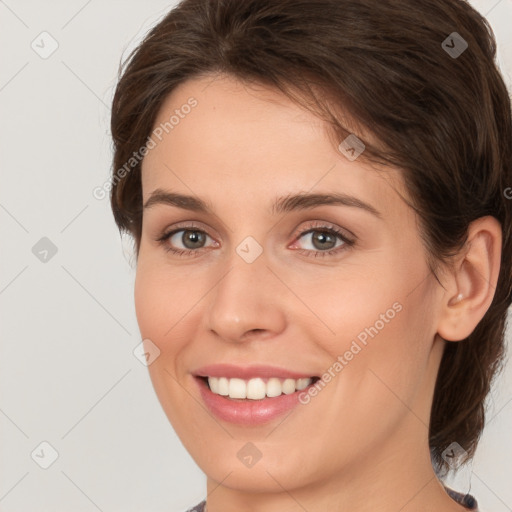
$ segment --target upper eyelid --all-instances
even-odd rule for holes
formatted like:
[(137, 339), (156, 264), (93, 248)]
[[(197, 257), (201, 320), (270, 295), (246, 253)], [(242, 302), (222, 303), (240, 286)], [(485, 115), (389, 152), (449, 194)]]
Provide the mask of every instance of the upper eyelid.
[(320, 223), (317, 225), (311, 225), (307, 227), (302, 228), (298, 230), (297, 235), (303, 235), (312, 231), (323, 231), (334, 232), (336, 235), (344, 237), (348, 239), (357, 239), (356, 235), (346, 228), (337, 226), (332, 223), (325, 221), (312, 221)]

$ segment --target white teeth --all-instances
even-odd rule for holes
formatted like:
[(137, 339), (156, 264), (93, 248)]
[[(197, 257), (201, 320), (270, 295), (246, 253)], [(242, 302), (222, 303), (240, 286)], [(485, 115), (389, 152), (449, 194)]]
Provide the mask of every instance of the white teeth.
[[(248, 381), (246, 387), (246, 391), (247, 389), (246, 395), (252, 399), (261, 399), (265, 398), (266, 394), (266, 385), (264, 381), (260, 378), (254, 378)], [(241, 382), (245, 385), (244, 381)]]
[(274, 397), (279, 396), (281, 395), (283, 391), (281, 381), (277, 378), (270, 378), (267, 383), (266, 394), (269, 397)]
[(229, 379), (229, 398), (245, 399), (247, 396), (247, 387), (245, 383), (242, 379), (234, 378)]
[(228, 396), (229, 394), (229, 382), (227, 378), (221, 377), (223, 378), (219, 378), (218, 385), (219, 390), (218, 391), (219, 394), (224, 396)]
[(208, 377), (208, 383), (212, 392), (224, 396), (229, 396), (230, 398), (259, 400), (268, 397), (275, 397), (279, 396), (283, 393), (288, 394), (294, 393), (295, 391), (304, 389), (312, 383), (312, 378), (289, 379), (269, 378), (266, 384), (262, 378), (253, 378), (247, 381), (238, 378), (214, 377)]

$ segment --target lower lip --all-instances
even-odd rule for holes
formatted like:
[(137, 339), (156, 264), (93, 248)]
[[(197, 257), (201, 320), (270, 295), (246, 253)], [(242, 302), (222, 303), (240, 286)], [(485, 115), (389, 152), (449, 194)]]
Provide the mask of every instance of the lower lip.
[(267, 423), (291, 410), (299, 404), (299, 394), (307, 391), (313, 384), (302, 390), (298, 390), (290, 394), (283, 394), (277, 397), (269, 397), (257, 400), (245, 399), (234, 399), (213, 393), (209, 388), (206, 382), (198, 377), (194, 377), (198, 384), (202, 398), (207, 407), (214, 415), (223, 420), (232, 423), (242, 425), (259, 425)]

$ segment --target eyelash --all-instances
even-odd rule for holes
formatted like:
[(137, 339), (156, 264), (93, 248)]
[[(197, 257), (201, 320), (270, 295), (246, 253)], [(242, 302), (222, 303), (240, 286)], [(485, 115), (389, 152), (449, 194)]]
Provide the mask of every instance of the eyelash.
[[(314, 232), (319, 232), (333, 235), (337, 238), (341, 239), (344, 243), (338, 247), (324, 251), (317, 250), (295, 249), (302, 254), (304, 254), (308, 257), (319, 257), (334, 256), (343, 251), (355, 245), (355, 239), (350, 239), (337, 228), (331, 224), (327, 225), (323, 224), (321, 225), (309, 225), (305, 230), (300, 232), (295, 236), (295, 240), (298, 240), (307, 234)], [(171, 231), (163, 233), (156, 241), (160, 243), (166, 252), (172, 253), (184, 257), (189, 255), (196, 257), (203, 247), (195, 250), (189, 249), (176, 249), (169, 246), (168, 241), (172, 236), (181, 231), (189, 231), (202, 233), (209, 236), (205, 231), (194, 225), (190, 225), (182, 226)]]

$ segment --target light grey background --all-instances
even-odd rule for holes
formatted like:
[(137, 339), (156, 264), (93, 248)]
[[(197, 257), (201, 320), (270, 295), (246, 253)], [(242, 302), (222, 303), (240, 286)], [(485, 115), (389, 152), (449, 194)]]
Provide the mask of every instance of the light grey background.
[[(61, 511), (86, 512), (168, 512), (184, 510), (205, 498), (207, 480), (180, 443), (161, 408), (151, 384), (147, 369), (132, 353), (140, 341), (133, 303), (134, 268), (130, 265), (130, 241), (121, 241), (106, 199), (97, 200), (91, 192), (109, 179), (111, 156), (109, 111), (120, 59), (140, 41), (149, 28), (176, 3), (167, 1), (89, 0), (58, 1), (0, 0), (0, 166), (1, 172), (0, 209), (2, 258), (0, 268), (1, 343), (0, 354), (0, 512), (40, 512)], [(472, 468), (461, 473), (453, 484), (460, 490), (474, 494), (483, 511), (501, 512), (512, 511), (512, 434), (512, 366), (511, 362), (495, 387), (489, 404), (489, 420)], [(479, 0), (471, 3), (489, 18), (498, 39), (500, 63), (509, 86), (512, 82), (512, 0)], [(40, 246), (34, 255), (32, 248), (46, 236), (57, 248), (55, 256)], [(40, 443), (48, 442), (59, 456), (46, 470), (39, 465), (50, 462), (51, 448)], [(54, 40), (59, 46), (47, 59), (39, 55), (50, 51)], [(39, 36), (45, 30), (52, 36)]]

